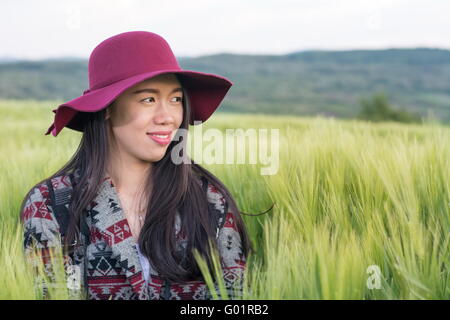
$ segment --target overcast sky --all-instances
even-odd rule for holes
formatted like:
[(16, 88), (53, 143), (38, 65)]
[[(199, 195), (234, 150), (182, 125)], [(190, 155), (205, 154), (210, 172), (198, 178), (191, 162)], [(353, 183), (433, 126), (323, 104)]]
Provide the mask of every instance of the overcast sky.
[(197, 56), (224, 52), (248, 54), (283, 54), (301, 50), (316, 49), (332, 50), (431, 47), (450, 49), (450, 0), (310, 0), (228, 0), (224, 1), (202, 0), (80, 0), (41, 0), (37, 1), (15, 0), (0, 0), (0, 58), (8, 57), (34, 59), (67, 56), (88, 58), (95, 46), (106, 38), (125, 31), (144, 30), (158, 33), (168, 41), (176, 56)]

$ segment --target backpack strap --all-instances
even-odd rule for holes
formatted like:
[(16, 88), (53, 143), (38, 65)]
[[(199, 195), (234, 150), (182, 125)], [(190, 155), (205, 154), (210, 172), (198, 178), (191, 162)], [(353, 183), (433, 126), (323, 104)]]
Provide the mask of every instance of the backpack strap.
[(66, 204), (69, 201), (68, 196), (68, 188), (60, 189), (56, 189), (56, 194), (51, 180), (50, 179), (46, 181), (49, 191), (51, 204), (55, 218), (56, 218), (60, 228), (61, 237), (63, 238), (66, 236), (70, 218), (67, 212)]
[[(228, 209), (228, 203), (226, 200), (224, 206), (224, 211), (222, 212), (218, 210), (215, 209), (213, 204), (208, 203), (208, 209), (210, 213), (210, 215), (216, 215), (216, 239), (218, 238), (219, 232), (225, 223), (226, 213), (227, 215)], [(208, 180), (203, 176), (201, 176), (202, 184), (203, 191), (205, 195), (207, 195), (208, 189)]]
[[(50, 179), (46, 181), (48, 188), (54, 215), (60, 227), (61, 240), (65, 239), (70, 221), (70, 214), (68, 210), (73, 189), (73, 187), (76, 183), (72, 172), (69, 176), (71, 180), (72, 186), (54, 189), (52, 182)], [(81, 224), (80, 231), (82, 235), (82, 241), (78, 247), (77, 252), (83, 265), (83, 274), (84, 284), (87, 284), (87, 265), (84, 259), (86, 252), (86, 247), (90, 240), (90, 232), (86, 221), (86, 217), (81, 217)], [(71, 245), (77, 245), (77, 240)], [(75, 264), (74, 256), (72, 256), (72, 260)], [(86, 291), (88, 286), (83, 285)]]

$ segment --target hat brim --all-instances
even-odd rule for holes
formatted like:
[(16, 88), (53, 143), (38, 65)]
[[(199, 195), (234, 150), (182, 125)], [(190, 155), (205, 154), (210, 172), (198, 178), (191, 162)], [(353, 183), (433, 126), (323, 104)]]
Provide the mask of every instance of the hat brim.
[(218, 107), (233, 84), (229, 79), (217, 75), (189, 70), (169, 69), (139, 74), (113, 83), (107, 86), (94, 90), (88, 92), (74, 99), (60, 105), (57, 109), (53, 110), (55, 117), (54, 121), (45, 134), (46, 136), (51, 132), (53, 136), (57, 136), (60, 131), (65, 127), (82, 132), (84, 128), (83, 117), (83, 113), (88, 112), (95, 112), (107, 107), (111, 103), (124, 91), (130, 87), (140, 82), (158, 75), (166, 73), (174, 73), (181, 76), (180, 81), (183, 87), (187, 90), (191, 109), (190, 125), (194, 125), (194, 121), (206, 121)]

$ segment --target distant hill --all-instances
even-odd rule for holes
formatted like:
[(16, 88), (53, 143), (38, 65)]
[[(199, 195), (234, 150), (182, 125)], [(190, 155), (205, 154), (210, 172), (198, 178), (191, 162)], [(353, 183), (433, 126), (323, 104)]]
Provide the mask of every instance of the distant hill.
[[(368, 97), (378, 92), (384, 92), (395, 106), (424, 115), (431, 111), (443, 121), (450, 122), (450, 50), (418, 48), (413, 49), (362, 50), (342, 51), (305, 51), (282, 55), (249, 55), (219, 54), (194, 58), (179, 57), (181, 68), (219, 74), (230, 78), (234, 83), (220, 110), (224, 111), (308, 115), (318, 114), (341, 117), (354, 117), (359, 111), (359, 100), (363, 97)], [(15, 61), (0, 63), (0, 98), (54, 99), (69, 100), (81, 94), (88, 87), (87, 60), (68, 58), (37, 61)]]

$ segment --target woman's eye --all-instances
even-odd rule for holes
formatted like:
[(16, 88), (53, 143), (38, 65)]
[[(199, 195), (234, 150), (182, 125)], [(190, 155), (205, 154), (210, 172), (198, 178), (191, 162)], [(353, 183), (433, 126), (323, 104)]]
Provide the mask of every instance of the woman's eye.
[[(182, 102), (182, 97), (175, 97), (172, 99), (180, 99), (176, 101), (174, 102)], [(146, 101), (150, 99), (153, 99), (154, 102), (154, 97), (149, 97), (147, 98), (142, 100), (142, 101)], [(149, 102), (151, 102), (150, 100)]]
[(149, 98), (144, 99), (141, 101), (145, 101), (149, 99), (155, 99), (153, 97), (149, 97)]

